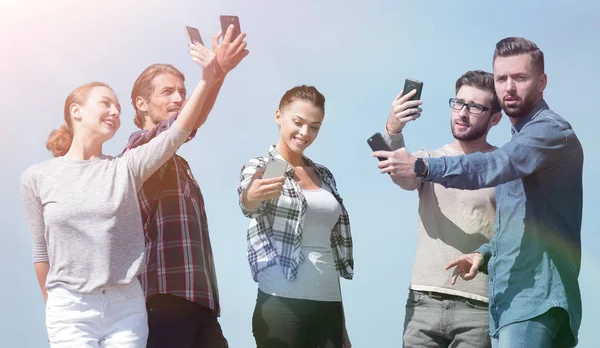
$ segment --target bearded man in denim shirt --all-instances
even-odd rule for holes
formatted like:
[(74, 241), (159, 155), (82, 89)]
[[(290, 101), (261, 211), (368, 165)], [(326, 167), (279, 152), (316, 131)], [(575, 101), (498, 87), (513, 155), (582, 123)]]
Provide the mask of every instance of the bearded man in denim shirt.
[(470, 254), (462, 255), (447, 265), (446, 269), (454, 268), (453, 284), (458, 276), (466, 280), (473, 279), (479, 271), (489, 273), (489, 322), (493, 348), (508, 348), (575, 347), (581, 322), (582, 308), (578, 278), (581, 262), (582, 187), (583, 149), (570, 124), (550, 109), (542, 96), (547, 82), (542, 51), (532, 42), (523, 38), (510, 37), (497, 42), (493, 63), (495, 86), (500, 104), (512, 123), (512, 140), (496, 151), (458, 156), (422, 159), (414, 157), (404, 149), (388, 152), (374, 152), (373, 156), (387, 157), (383, 172), (390, 173), (393, 178), (419, 177), (449, 187), (464, 189), (476, 189), (495, 186), (497, 205), (494, 239)]

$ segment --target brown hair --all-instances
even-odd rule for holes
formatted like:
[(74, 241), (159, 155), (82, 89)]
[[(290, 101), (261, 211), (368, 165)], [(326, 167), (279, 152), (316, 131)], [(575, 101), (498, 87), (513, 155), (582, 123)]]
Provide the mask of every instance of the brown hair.
[(325, 97), (313, 86), (302, 85), (294, 87), (286, 92), (281, 99), (279, 106), (279, 111), (290, 105), (293, 101), (298, 100), (303, 100), (308, 101), (312, 103), (319, 108), (325, 113)]
[(93, 88), (100, 87), (105, 87), (113, 90), (110, 86), (102, 82), (90, 82), (74, 89), (68, 96), (65, 101), (64, 110), (64, 117), (65, 123), (59, 128), (52, 131), (49, 136), (46, 143), (46, 148), (51, 151), (54, 157), (64, 156), (70, 148), (73, 140), (73, 128), (70, 109), (73, 104), (85, 105), (87, 101), (90, 92)]
[(141, 97), (147, 100), (149, 100), (153, 91), (153, 85), (152, 83), (155, 77), (161, 74), (166, 73), (174, 75), (178, 77), (183, 81), (185, 81), (185, 77), (180, 71), (170, 64), (154, 64), (147, 67), (139, 76), (134, 83), (131, 94), (131, 100), (135, 113), (134, 122), (137, 127), (141, 129), (143, 128), (145, 115), (141, 114), (137, 107), (136, 102), (137, 97)]
[(508, 57), (526, 54), (530, 55), (532, 59), (532, 64), (539, 74), (544, 74), (544, 55), (543, 53), (534, 42), (521, 37), (508, 37), (497, 42), (493, 58), (493, 62), (498, 57)]
[(469, 71), (464, 74), (456, 81), (455, 87), (455, 91), (457, 94), (461, 87), (465, 85), (489, 92), (492, 94), (493, 98), (491, 108), (493, 113), (501, 111), (501, 108), (497, 96), (494, 84), (494, 79), (491, 73), (480, 70), (472, 70), (474, 71)]

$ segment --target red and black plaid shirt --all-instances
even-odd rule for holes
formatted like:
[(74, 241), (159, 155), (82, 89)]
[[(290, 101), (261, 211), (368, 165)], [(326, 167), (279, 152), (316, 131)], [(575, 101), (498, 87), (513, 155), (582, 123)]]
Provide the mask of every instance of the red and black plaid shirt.
[[(168, 294), (178, 296), (212, 309), (218, 316), (220, 312), (216, 275), (203, 198), (199, 185), (193, 176), (189, 165), (186, 160), (176, 154), (152, 175), (144, 184), (138, 195), (145, 236), (146, 268), (139, 276), (147, 299), (154, 294)], [(156, 125), (151, 131), (137, 131), (131, 135), (125, 151), (147, 143), (171, 126), (177, 117), (174, 116)], [(196, 135), (195, 130), (187, 140), (191, 140)]]

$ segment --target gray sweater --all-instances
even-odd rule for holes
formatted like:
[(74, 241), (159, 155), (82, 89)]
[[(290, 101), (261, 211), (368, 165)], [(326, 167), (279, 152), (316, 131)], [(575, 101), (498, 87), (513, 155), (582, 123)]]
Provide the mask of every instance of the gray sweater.
[(25, 216), (33, 236), (33, 262), (49, 262), (50, 267), (46, 284), (47, 290), (57, 286), (85, 293), (101, 288), (132, 282), (144, 265), (144, 243), (143, 228), (137, 198), (137, 193), (144, 181), (169, 159), (184, 142), (190, 133), (173, 124), (170, 128), (146, 144), (126, 152), (117, 157), (103, 156), (95, 159), (75, 161), (60, 157), (31, 166), (21, 175), (21, 190)]
[[(419, 184), (417, 189), (419, 194), (419, 209), (417, 246), (410, 289), (420, 291), (429, 291), (458, 296), (488, 303), (488, 276), (481, 273), (468, 282), (458, 278), (456, 285), (450, 285), (453, 271), (444, 269), (447, 264), (462, 254), (470, 253), (493, 238), (496, 205), (494, 188), (486, 188), (475, 190), (465, 190), (446, 188), (441, 185), (423, 181), (419, 177), (414, 180)], [(416, 157), (426, 158), (448, 156), (456, 156), (462, 154), (447, 145), (432, 152), (422, 149), (412, 154)], [(402, 134), (390, 134), (386, 132), (384, 138), (393, 150), (404, 147), (404, 140)]]

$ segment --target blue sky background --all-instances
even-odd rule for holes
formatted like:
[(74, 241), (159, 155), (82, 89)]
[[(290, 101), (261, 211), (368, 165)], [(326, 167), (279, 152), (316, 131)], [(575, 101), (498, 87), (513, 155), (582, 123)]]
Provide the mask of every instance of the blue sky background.
[[(600, 176), (600, 161), (597, 157), (599, 120), (596, 109), (600, 55), (598, 43), (600, 5), (593, 1), (451, 1), (257, 1), (173, 1), (141, 0), (119, 1), (14, 0), (0, 3), (0, 103), (2, 107), (0, 191), (0, 335), (3, 347), (46, 347), (43, 303), (31, 262), (31, 238), (20, 207), (19, 175), (27, 167), (52, 156), (43, 146), (50, 131), (61, 125), (64, 99), (74, 87), (93, 80), (105, 81), (114, 88), (123, 106), (121, 130), (105, 147), (105, 154), (119, 154), (135, 127), (129, 96), (134, 79), (151, 63), (172, 63), (186, 75), (188, 91), (199, 81), (199, 68), (188, 58), (184, 25), (198, 26), (206, 43), (219, 28), (219, 14), (238, 14), (251, 54), (228, 76), (212, 114), (193, 141), (183, 146), (179, 153), (188, 159), (205, 196), (223, 310), (220, 322), (232, 348), (254, 346), (250, 323), (257, 293), (245, 257), (247, 219), (239, 211), (236, 191), (241, 167), (248, 158), (264, 154), (279, 135), (273, 116), (283, 92), (297, 84), (315, 84), (327, 98), (325, 121), (317, 141), (307, 150), (308, 156), (332, 169), (350, 214), (355, 244), (356, 279), (342, 282), (348, 328), (354, 347), (400, 347), (407, 289), (410, 280), (416, 242), (417, 197), (415, 192), (404, 192), (379, 173), (366, 141), (375, 131), (382, 131), (392, 101), (408, 76), (424, 81), (422, 118), (408, 125), (405, 131), (408, 149), (436, 148), (451, 141), (447, 100), (454, 95), (454, 81), (467, 70), (476, 69), (491, 71), (495, 43), (506, 36), (523, 36), (534, 41), (545, 52), (548, 81), (545, 97), (551, 108), (571, 122), (585, 150), (582, 272), (580, 278), (584, 308), (579, 347), (597, 347), (595, 315), (600, 309), (598, 269), (600, 265), (598, 218), (600, 188), (592, 179)], [(499, 146), (510, 140), (509, 120), (505, 117), (490, 133), (490, 142)]]

